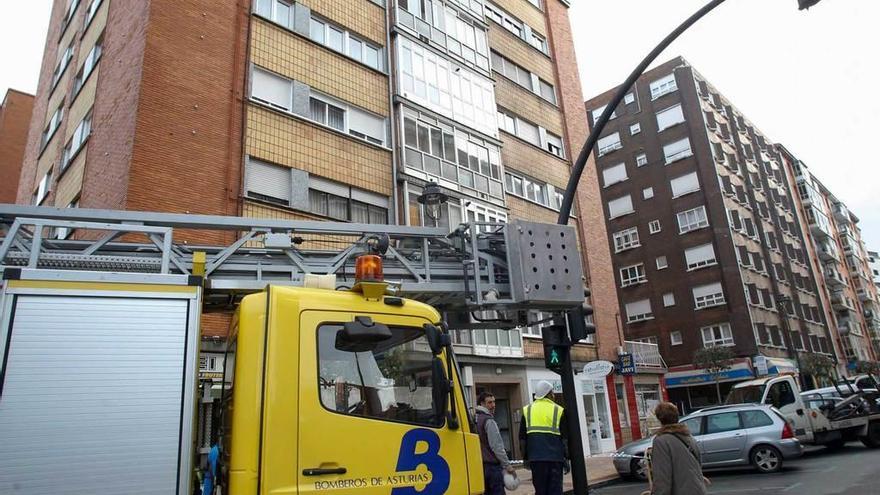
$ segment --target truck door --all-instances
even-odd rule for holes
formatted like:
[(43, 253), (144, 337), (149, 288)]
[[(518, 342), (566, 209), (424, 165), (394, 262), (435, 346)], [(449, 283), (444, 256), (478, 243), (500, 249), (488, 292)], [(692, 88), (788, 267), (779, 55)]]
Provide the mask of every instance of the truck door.
[(469, 492), (463, 429), (448, 429), (445, 417), (436, 418), (433, 404), (443, 398), (437, 396), (437, 375), (432, 370), (433, 355), (429, 351), (421, 324), (429, 322), (397, 316), (370, 314), (373, 322), (386, 325), (391, 330), (392, 337), (377, 343), (370, 350), (355, 350), (344, 344), (345, 336), (343, 322), (355, 320), (355, 314), (304, 312), (301, 319), (300, 360), (301, 385), (297, 475), (299, 494), (330, 491), (367, 495), (416, 495), (465, 494)]
[(806, 438), (811, 437), (812, 433), (808, 411), (799, 397), (795, 392), (793, 385), (793, 380), (789, 378), (785, 378), (770, 385), (766, 393), (764, 403), (776, 407), (783, 415), (795, 431), (795, 436), (805, 441), (810, 441)]

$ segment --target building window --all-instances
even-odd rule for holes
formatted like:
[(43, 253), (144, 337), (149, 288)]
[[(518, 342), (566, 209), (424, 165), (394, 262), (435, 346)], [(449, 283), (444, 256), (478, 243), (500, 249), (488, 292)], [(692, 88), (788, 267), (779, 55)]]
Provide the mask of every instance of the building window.
[(491, 52), (493, 69), (522, 87), (539, 96), (543, 99), (555, 105), (556, 101), (555, 89), (553, 85), (539, 78), (526, 69), (520, 66), (496, 52)]
[[(488, 41), (486, 29), (472, 23), (456, 10), (445, 6), (440, 1), (419, 1), (411, 0), (398, 2), (397, 17), (399, 24), (406, 27), (414, 34), (427, 37), (431, 43), (445, 49), (450, 55), (454, 55), (487, 72), (490, 70)], [(474, 2), (469, 4), (458, 4), (477, 18), (483, 18), (483, 3)]]
[(335, 26), (322, 19), (312, 17), (310, 21), (310, 38), (317, 43), (321, 44), (377, 70), (383, 70), (382, 55), (382, 49), (354, 35), (340, 27)]
[(642, 166), (647, 165), (648, 162), (646, 154), (643, 153), (636, 156), (636, 163), (638, 167)]
[(498, 108), (498, 120), (499, 128), (535, 146), (541, 147), (539, 126), (538, 126), (519, 117), (506, 110)]
[(73, 44), (71, 43), (61, 54), (60, 58), (53, 72), (52, 82), (51, 87), (54, 89), (57, 84), (71, 62), (73, 55)]
[[(592, 111), (591, 114), (594, 124), (597, 122), (607, 107), (607, 105), (604, 105)], [(609, 121), (617, 117), (616, 110), (610, 114)]]
[(78, 94), (84, 84), (100, 60), (102, 52), (103, 34), (98, 39), (95, 44), (86, 57), (86, 59), (82, 67), (78, 72), (74, 81), (73, 92), (74, 95)]
[(694, 287), (692, 290), (696, 309), (702, 309), (722, 305), (726, 303), (724, 293), (720, 282), (715, 283)]
[(696, 208), (695, 208), (678, 213), (677, 216), (680, 234), (684, 234), (701, 228), (707, 227), (709, 224), (706, 212), (705, 206), (701, 206)]
[(688, 270), (694, 270), (700, 268), (717, 264), (716, 256), (713, 245), (710, 243), (697, 246), (685, 250), (685, 257)]
[(668, 268), (668, 261), (666, 256), (660, 256), (655, 259), (656, 266), (657, 270), (660, 270)]
[(627, 318), (627, 323), (633, 323), (653, 319), (653, 315), (649, 299), (645, 299), (626, 304), (625, 306)]
[(614, 133), (599, 139), (597, 143), (598, 149), (598, 155), (602, 156), (614, 151), (622, 148), (622, 144), (621, 142), (619, 132)]
[(505, 171), (505, 179), (506, 191), (510, 194), (517, 196), (553, 209), (559, 209), (560, 204), (557, 200), (554, 186), (507, 171)]
[(338, 130), (344, 132), (345, 128), (345, 110), (325, 101), (315, 97), (310, 97), (310, 116), (311, 120)]
[(644, 264), (638, 264), (621, 268), (620, 271), (621, 287), (625, 287), (642, 283), (647, 281)]
[(267, 104), (275, 108), (288, 112), (292, 111), (292, 84), (290, 80), (284, 78), (259, 68), (254, 67), (252, 78), (252, 84), (251, 97), (259, 102)]
[(293, 29), (293, 23), (294, 19), (292, 2), (277, 0), (256, 0), (255, 5), (255, 9), (256, 13), (268, 19), (289, 29)]
[[(66, 227), (58, 227), (54, 229), (54, 239), (64, 240), (68, 239), (74, 230)], [(65, 208), (77, 208), (79, 203), (79, 199), (77, 198), (70, 202)]]
[(404, 108), (404, 126), (405, 162), (408, 167), (423, 171), (428, 174), (455, 182), (463, 187), (498, 198), (503, 198), (502, 173), (500, 159), (500, 148), (459, 128), (440, 123), (433, 119), (432, 123), (425, 122), (417, 112)]
[(654, 100), (666, 94), (673, 92), (677, 90), (677, 83), (674, 74), (670, 74), (655, 81), (650, 84), (651, 99)]
[(540, 10), (543, 10), (542, 5), (542, 0), (528, 0), (529, 3)]
[(59, 128), (62, 119), (64, 114), (63, 101), (56, 109), (46, 126), (41, 136), (41, 144), (40, 149), (43, 150)]
[(655, 234), (661, 232), (661, 225), (660, 220), (653, 220), (648, 223), (650, 235), (651, 234)]
[(635, 102), (635, 97), (634, 93), (630, 92), (625, 95), (624, 99), (624, 103), (626, 104), (630, 104)]
[(400, 37), (398, 45), (399, 67), (398, 76), (403, 96), (408, 99), (440, 114), (492, 136), (497, 136), (498, 123), (496, 115), (497, 109), (492, 80), (464, 66), (459, 66), (427, 48), (404, 37)]
[(91, 109), (77, 126), (73, 134), (68, 142), (65, 146), (62, 155), (60, 163), (60, 170), (64, 171), (82, 148), (90, 135), (91, 131)]
[(674, 331), (670, 333), (670, 344), (673, 346), (681, 345), (683, 343), (681, 331)]
[(84, 25), (87, 26), (89, 25), (99, 9), (103, 2), (103, 0), (92, 0), (88, 6)]
[(656, 114), (656, 119), (659, 132), (676, 125), (685, 121), (681, 105), (682, 104), (678, 104), (661, 111)]
[(695, 192), (700, 190), (699, 181), (698, 182), (697, 172), (692, 172), (672, 179), (671, 178), (670, 183), (673, 198), (677, 198), (690, 193)]
[(646, 200), (650, 199), (654, 197), (654, 194), (653, 187), (647, 187), (642, 190), (643, 199)]
[(735, 344), (731, 329), (729, 323), (725, 322), (701, 328), (701, 331), (704, 347), (725, 346), (734, 346)]
[(80, 3), (80, 0), (69, 0), (68, 6), (65, 12), (64, 17), (62, 21), (62, 25), (61, 32), (62, 36), (71, 22)]
[(641, 246), (640, 244), (638, 229), (635, 227), (634, 227), (613, 233), (613, 241), (615, 249), (615, 253)]
[[(496, 5), (487, 2), (485, 6), (487, 14), (487, 17), (506, 29), (515, 36), (521, 39), (536, 49), (545, 54), (549, 54), (547, 44), (545, 38), (529, 27), (528, 28), (521, 22)], [(527, 0), (540, 9), (540, 0)]]
[(545, 149), (554, 155), (560, 158), (565, 159), (565, 153), (562, 138), (553, 134), (548, 131), (546, 134), (546, 138)]
[(678, 141), (668, 144), (663, 147), (664, 153), (665, 161), (666, 165), (693, 155), (688, 137)]
[(663, 294), (663, 299), (664, 307), (670, 307), (675, 306), (676, 302), (675, 301), (674, 293), (670, 292), (668, 293)]
[(50, 168), (41, 179), (33, 195), (33, 204), (38, 206), (45, 200), (49, 193), (51, 189), (52, 172)]
[(604, 187), (608, 187), (619, 182), (626, 181), (628, 178), (626, 170), (625, 163), (619, 163), (619, 164), (603, 169), (603, 173)]
[(635, 135), (641, 132), (641, 130), (640, 123), (635, 123), (630, 126), (630, 133), (631, 135)]
[(634, 212), (631, 196), (627, 195), (608, 202), (609, 218), (612, 219), (629, 214)]

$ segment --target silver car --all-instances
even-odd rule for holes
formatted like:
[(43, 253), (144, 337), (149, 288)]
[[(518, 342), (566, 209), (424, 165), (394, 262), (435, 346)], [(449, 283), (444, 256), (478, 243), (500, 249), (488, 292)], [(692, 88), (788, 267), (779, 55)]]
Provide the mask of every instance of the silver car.
[[(736, 405), (712, 407), (700, 410), (682, 418), (680, 422), (686, 425), (693, 435), (700, 449), (703, 469), (709, 469), (751, 465), (762, 474), (780, 471), (784, 460), (800, 457), (803, 453), (803, 448), (780, 412), (770, 405), (740, 404)], [(652, 445), (653, 437), (623, 445), (614, 455), (614, 463), (618, 473), (624, 476), (645, 479), (646, 475), (643, 459), (645, 450)]]

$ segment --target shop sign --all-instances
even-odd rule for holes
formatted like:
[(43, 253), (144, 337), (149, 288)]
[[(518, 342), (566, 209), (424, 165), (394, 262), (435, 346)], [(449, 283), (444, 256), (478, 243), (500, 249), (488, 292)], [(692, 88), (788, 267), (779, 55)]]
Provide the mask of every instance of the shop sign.
[(636, 372), (636, 367), (634, 359), (632, 353), (626, 353), (624, 354), (620, 354), (618, 358), (618, 363), (619, 373), (622, 375), (634, 375)]
[(585, 378), (598, 379), (602, 379), (614, 371), (614, 364), (607, 361), (599, 360), (601, 361), (594, 361), (584, 364), (583, 371)]

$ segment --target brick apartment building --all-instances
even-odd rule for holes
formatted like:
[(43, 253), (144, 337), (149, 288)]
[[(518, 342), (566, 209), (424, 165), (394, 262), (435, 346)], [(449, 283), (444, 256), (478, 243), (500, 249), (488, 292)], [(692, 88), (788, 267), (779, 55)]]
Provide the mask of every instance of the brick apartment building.
[(0, 177), (4, 178), (0, 184), (0, 203), (15, 203), (21, 170), (30, 124), (34, 98), (32, 95), (15, 90), (9, 89), (0, 104)]
[[(453, 227), (463, 220), (502, 221), (518, 218), (554, 222), (571, 161), (587, 134), (566, 0), (351, 0), (125, 1), (119, 0), (55, 0), (37, 98), (18, 202), (55, 206), (185, 212), (283, 219), (307, 219), (419, 225), (429, 222), (416, 199), (428, 181), (437, 182), (450, 197), (438, 224)], [(472, 397), (486, 389), (497, 393), (501, 430), (514, 456), (521, 456), (516, 435), (521, 407), (527, 403), (537, 380), (558, 377), (544, 369), (539, 327), (507, 332), (482, 330), (453, 335)], [(578, 345), (572, 354), (576, 367), (599, 357), (613, 360), (620, 345), (616, 322), (617, 305), (604, 225), (579, 228), (598, 332), (591, 342)], [(619, 414), (613, 377), (605, 381), (577, 380), (587, 452), (611, 451), (621, 439), (610, 425)], [(594, 218), (601, 207), (596, 179), (586, 176), (580, 191), (575, 217)]]
[(777, 145), (790, 176), (796, 184), (796, 201), (800, 211), (802, 224), (809, 226), (807, 235), (810, 239), (814, 274), (818, 280), (828, 323), (837, 342), (839, 369), (842, 374), (851, 374), (858, 361), (876, 361), (880, 355), (880, 302), (870, 255), (862, 238), (858, 218), (811, 173), (807, 166), (782, 145)]
[[(738, 357), (732, 367), (721, 375), (722, 395), (735, 382), (761, 375), (796, 370), (798, 356), (810, 352), (834, 356), (837, 339), (831, 336), (825, 304), (811, 264), (809, 233), (800, 219), (792, 179), (786, 172), (781, 151), (680, 56), (645, 73), (620, 105), (597, 143), (597, 160), (604, 211), (617, 284), (624, 334), (628, 340), (657, 343), (670, 371), (665, 378), (670, 398), (686, 411), (718, 401), (713, 380), (705, 371), (692, 366), (694, 352), (705, 346), (729, 346)], [(586, 102), (591, 122), (598, 118), (614, 92), (610, 90)]]

